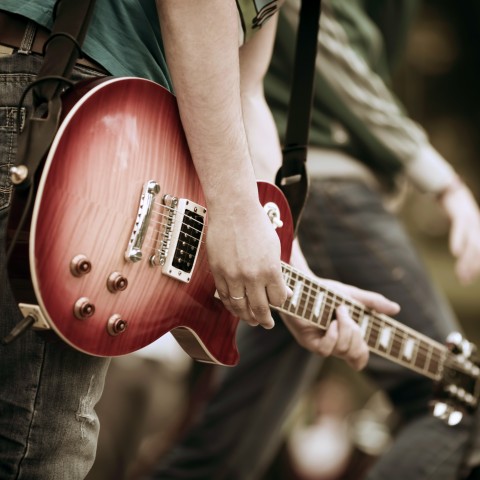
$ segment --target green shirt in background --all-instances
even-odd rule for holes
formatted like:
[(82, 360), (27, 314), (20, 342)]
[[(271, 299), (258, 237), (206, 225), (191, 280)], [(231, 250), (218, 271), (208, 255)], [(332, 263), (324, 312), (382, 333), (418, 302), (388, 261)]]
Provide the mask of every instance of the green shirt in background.
[[(95, 6), (95, 12), (83, 46), (84, 53), (100, 64), (114, 76), (133, 76), (146, 78), (157, 82), (172, 91), (172, 87), (164, 55), (155, 0), (97, 0)], [(19, 14), (24, 16), (51, 30), (53, 18), (52, 11), (56, 0), (0, 0), (0, 9)]]
[[(416, 8), (416, 0), (405, 0), (401, 2), (385, 0), (323, 0), (321, 22), (310, 135), (310, 145), (340, 151), (365, 164), (389, 185), (406, 164), (416, 156), (420, 146), (428, 142), (422, 129), (408, 118), (402, 107), (388, 87), (393, 57), (399, 54)], [(265, 84), (266, 96), (275, 118), (281, 138), (286, 130), (286, 122), (294, 61), (295, 45), (292, 41), (297, 27), (298, 19), (299, 0), (287, 0), (280, 12), (278, 31), (272, 60)], [(379, 22), (392, 21), (392, 16), (396, 26), (389, 38), (384, 35), (392, 29), (382, 27)]]

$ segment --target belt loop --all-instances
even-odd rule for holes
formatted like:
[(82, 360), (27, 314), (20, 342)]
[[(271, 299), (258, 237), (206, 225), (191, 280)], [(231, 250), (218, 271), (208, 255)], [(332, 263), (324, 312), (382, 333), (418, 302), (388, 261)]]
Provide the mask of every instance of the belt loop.
[(30, 20), (27, 24), (22, 41), (18, 49), (18, 53), (28, 55), (32, 52), (32, 48), (37, 28), (35, 23)]

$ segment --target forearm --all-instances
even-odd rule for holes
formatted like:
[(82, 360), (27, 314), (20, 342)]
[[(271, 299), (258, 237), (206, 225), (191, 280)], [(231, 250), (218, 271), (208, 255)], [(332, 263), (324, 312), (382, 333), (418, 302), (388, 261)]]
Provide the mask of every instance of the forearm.
[(281, 164), (282, 158), (281, 149), (276, 126), (271, 112), (265, 99), (263, 81), (271, 58), (277, 23), (276, 14), (249, 42), (242, 46), (240, 53), (240, 66), (242, 74), (241, 93), (242, 107), (251, 154), (257, 179), (274, 183), (276, 173)]
[(163, 40), (168, 64), (177, 96), (180, 113), (194, 163), (204, 191), (211, 216), (226, 203), (220, 198), (221, 192), (228, 192), (231, 199), (242, 203), (256, 201), (257, 195), (254, 172), (251, 162), (242, 115), (240, 92), (240, 76), (238, 35), (231, 34), (238, 29), (238, 16), (235, 2), (194, 0), (157, 0)]

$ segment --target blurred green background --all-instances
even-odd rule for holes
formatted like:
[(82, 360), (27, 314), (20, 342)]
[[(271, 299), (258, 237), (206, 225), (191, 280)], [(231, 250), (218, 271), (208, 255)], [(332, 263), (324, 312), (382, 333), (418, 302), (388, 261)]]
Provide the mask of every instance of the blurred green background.
[[(412, 117), (426, 129), (434, 146), (456, 169), (472, 190), (478, 202), (480, 199), (480, 137), (479, 133), (480, 117), (480, 1), (470, 0), (457, 2), (446, 0), (429, 0), (422, 3), (407, 42), (405, 55), (395, 74), (393, 86)], [(467, 287), (460, 285), (454, 273), (454, 261), (448, 250), (448, 223), (433, 198), (411, 192), (401, 213), (434, 279), (448, 296), (470, 340), (480, 345), (480, 280)]]

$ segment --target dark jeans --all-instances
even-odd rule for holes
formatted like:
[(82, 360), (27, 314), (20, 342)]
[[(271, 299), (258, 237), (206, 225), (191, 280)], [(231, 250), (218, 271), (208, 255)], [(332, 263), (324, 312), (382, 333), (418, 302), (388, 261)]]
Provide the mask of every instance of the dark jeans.
[[(153, 478), (163, 479), (259, 480), (282, 441), (281, 427), (293, 404), (315, 377), (323, 361), (298, 346), (279, 320), (271, 332), (247, 327), (239, 329), (240, 365), (231, 369), (224, 369), (222, 379), (202, 418), (162, 462)], [(333, 278), (363, 288), (379, 292), (403, 306), (397, 320), (443, 343), (447, 334), (459, 328), (449, 307), (431, 283), (422, 264), (397, 218), (383, 208), (381, 196), (356, 180), (312, 181), (310, 194), (299, 231), (299, 235), (305, 255), (313, 271), (321, 277)], [(419, 480), (423, 479), (450, 480), (455, 479), (470, 441), (472, 418), (468, 415), (458, 426), (450, 427), (431, 415), (428, 406), (432, 391), (432, 383), (407, 369), (372, 354), (366, 372), (389, 396), (405, 423), (390, 450), (385, 453), (369, 473), (368, 480)]]
[[(109, 359), (89, 357), (58, 342), (45, 342), (34, 331), (29, 331), (8, 346), (0, 346), (0, 479), (5, 480), (9, 479), (48, 480), (84, 479), (94, 460), (99, 427), (98, 420), (94, 408), (101, 394)], [(6, 222), (12, 187), (8, 177), (9, 167), (13, 164), (16, 152), (16, 139), (15, 122), (20, 96), (24, 89), (35, 77), (41, 63), (41, 57), (33, 55), (14, 54), (0, 57), (0, 338), (4, 337), (22, 317), (11, 293), (5, 269), (5, 238)], [(76, 69), (75, 80), (92, 76), (93, 72)]]

